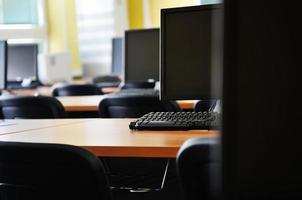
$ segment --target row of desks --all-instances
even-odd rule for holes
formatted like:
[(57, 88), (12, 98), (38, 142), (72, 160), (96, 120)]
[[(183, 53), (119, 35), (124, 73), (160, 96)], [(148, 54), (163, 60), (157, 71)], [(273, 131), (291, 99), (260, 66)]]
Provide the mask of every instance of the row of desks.
[[(201, 130), (183, 131), (133, 131), (128, 128), (129, 122), (135, 119), (90, 119), (72, 119), (32, 120), (6, 120), (4, 125), (0, 123), (0, 141), (34, 142), (43, 143), (57, 143), (74, 145), (86, 148), (98, 156), (123, 157), (156, 157), (171, 158), (176, 157), (177, 152), (182, 144), (189, 138), (200, 137), (208, 138), (211, 137), (216, 137), (218, 133), (214, 131)], [(98, 111), (98, 104), (107, 95), (99, 95), (97, 96), (81, 96), (59, 97), (57, 98), (63, 105), (67, 112)], [(42, 87), (35, 90), (24, 90), (12, 91), (12, 94), (25, 96), (37, 94), (51, 96), (50, 89), (46, 87)], [(182, 109), (192, 109), (197, 101), (177, 101)], [(111, 93), (117, 90), (113, 88), (107, 88), (107, 93)]]
[(182, 144), (188, 139), (196, 137), (210, 138), (217, 137), (218, 132), (205, 130), (177, 131), (133, 131), (128, 128), (129, 123), (135, 119), (64, 119), (44, 120), (5, 120), (6, 125), (0, 125), (0, 141), (34, 142), (41, 143), (55, 143), (68, 144), (82, 147), (89, 150), (98, 156), (123, 157), (153, 157), (172, 158), (176, 157), (178, 151)]
[[(101, 100), (107, 96), (105, 95), (94, 95), (90, 96), (75, 96), (57, 97), (57, 98), (63, 105), (65, 109), (65, 111), (69, 112), (88, 111), (98, 111), (98, 105)], [(36, 89), (15, 90), (10, 92), (14, 95), (25, 96), (31, 96), (36, 95), (38, 94), (47, 96), (51, 96), (51, 89), (48, 87), (40, 87)], [(185, 100), (181, 101), (177, 101), (181, 108), (184, 109), (193, 109), (194, 106), (196, 102), (196, 100)], [(113, 93), (118, 91), (118, 88), (104, 88), (106, 94), (107, 93)]]
[[(82, 111), (98, 111), (98, 105), (101, 100), (107, 96), (105, 95), (101, 95), (99, 96), (77, 96), (61, 97), (57, 97), (57, 98), (63, 105), (65, 109), (65, 111), (69, 112)], [(194, 106), (196, 102), (195, 100), (184, 100), (180, 101), (177, 101), (181, 108), (184, 109), (193, 109)]]

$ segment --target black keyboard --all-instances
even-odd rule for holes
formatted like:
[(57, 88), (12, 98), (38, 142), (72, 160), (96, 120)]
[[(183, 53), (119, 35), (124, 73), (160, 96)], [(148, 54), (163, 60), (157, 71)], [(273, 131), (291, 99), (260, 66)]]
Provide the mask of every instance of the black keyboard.
[(139, 130), (183, 130), (202, 129), (209, 130), (211, 129), (216, 130), (220, 128), (220, 124), (221, 118), (220, 114), (216, 112), (151, 112), (139, 118), (135, 121), (130, 123), (129, 128)]

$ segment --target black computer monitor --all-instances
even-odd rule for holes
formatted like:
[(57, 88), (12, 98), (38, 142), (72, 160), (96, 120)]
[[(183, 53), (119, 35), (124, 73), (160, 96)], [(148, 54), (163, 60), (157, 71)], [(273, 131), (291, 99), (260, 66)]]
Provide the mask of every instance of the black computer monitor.
[(214, 20), (222, 11), (222, 6), (218, 4), (215, 5), (206, 5), (189, 7), (165, 9), (161, 9), (161, 68), (160, 91), (161, 99), (167, 100), (190, 99), (202, 99), (219, 98), (219, 92), (212, 92), (218, 90), (221, 83), (222, 51), (222, 24)]
[(7, 67), (7, 45), (6, 41), (0, 41), (0, 93), (1, 95), (1, 90), (5, 89), (6, 87), (6, 83)]
[(112, 41), (112, 67), (111, 72), (113, 75), (117, 75), (119, 76), (123, 74), (123, 39), (121, 38), (113, 38)]
[(159, 29), (144, 29), (142, 30), (130, 30), (125, 32), (125, 81), (147, 81), (151, 79), (158, 81), (159, 79)]
[(38, 45), (36, 44), (9, 44), (8, 47), (8, 65), (7, 80), (10, 82), (20, 82), (25, 79), (31, 78), (33, 81), (37, 80), (37, 63)]

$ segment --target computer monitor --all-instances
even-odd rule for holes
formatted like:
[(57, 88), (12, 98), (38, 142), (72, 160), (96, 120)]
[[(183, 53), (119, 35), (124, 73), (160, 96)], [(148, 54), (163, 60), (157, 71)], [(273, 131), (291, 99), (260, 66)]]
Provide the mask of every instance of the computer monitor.
[(36, 44), (9, 44), (8, 47), (8, 65), (7, 80), (10, 82), (20, 82), (24, 80), (25, 79), (30, 79), (36, 82), (37, 78), (37, 63), (38, 45)]
[(150, 80), (159, 81), (159, 29), (143, 29), (141, 30), (130, 30), (125, 32), (125, 81), (146, 81)]
[(7, 66), (7, 45), (6, 41), (0, 41), (0, 93), (1, 95), (1, 90), (5, 89), (6, 87), (6, 82)]
[(165, 9), (161, 9), (161, 64), (160, 95), (161, 99), (166, 100), (195, 99), (215, 99), (219, 98), (219, 92), (212, 92), (219, 89), (222, 80), (221, 76), (222, 58), (222, 24), (216, 24), (215, 18), (222, 13), (222, 6), (218, 4), (213, 5), (206, 5), (189, 7)]
[(112, 41), (112, 65), (111, 74), (119, 76), (123, 74), (123, 39), (121, 38), (113, 38)]

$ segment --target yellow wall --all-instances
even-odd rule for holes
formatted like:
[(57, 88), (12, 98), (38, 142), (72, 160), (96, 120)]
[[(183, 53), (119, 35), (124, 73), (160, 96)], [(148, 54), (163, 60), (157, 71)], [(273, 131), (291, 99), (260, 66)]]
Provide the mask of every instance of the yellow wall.
[(63, 15), (62, 11), (63, 9), (61, 5), (61, 0), (47, 0), (47, 16), (48, 22), (47, 20), (48, 26), (48, 32), (49, 52), (53, 53), (55, 52), (64, 51), (65, 49), (64, 35), (64, 30), (62, 29), (63, 25)]
[(165, 8), (177, 7), (190, 6), (194, 5), (194, 0), (149, 0), (150, 2), (150, 8), (151, 22), (152, 26), (157, 27), (161, 26), (160, 25), (160, 9)]
[(129, 29), (139, 29), (144, 27), (143, 7), (143, 0), (128, 0), (128, 9), (129, 25)]
[[(179, 7), (186, 6), (190, 6), (194, 5), (195, 0), (149, 0), (150, 10), (151, 27), (159, 27), (160, 25), (160, 9), (164, 8)], [(143, 0), (128, 0), (128, 7), (129, 25), (129, 29), (135, 29), (144, 28), (144, 23), (143, 4)]]
[(77, 32), (75, 4), (75, 0), (47, 0), (47, 10), (48, 26), (49, 52), (52, 53), (65, 51), (69, 51), (71, 55), (72, 68), (74, 72), (81, 72), (80, 58)]

